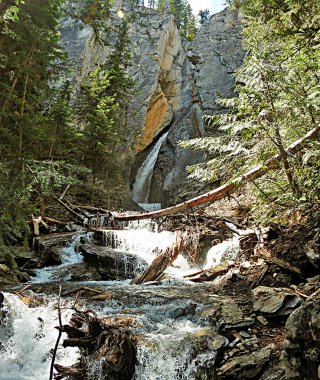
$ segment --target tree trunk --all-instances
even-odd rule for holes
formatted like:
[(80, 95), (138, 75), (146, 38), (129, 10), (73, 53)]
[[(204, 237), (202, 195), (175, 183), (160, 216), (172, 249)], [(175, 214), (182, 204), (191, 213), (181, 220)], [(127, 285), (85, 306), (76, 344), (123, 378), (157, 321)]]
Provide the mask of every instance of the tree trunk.
[(188, 243), (188, 239), (182, 235), (177, 235), (177, 239), (175, 244), (173, 246), (169, 247), (162, 253), (158, 256), (155, 259), (145, 271), (140, 275), (134, 279), (133, 279), (131, 283), (136, 284), (141, 284), (146, 282), (153, 281), (157, 280), (165, 270), (166, 268), (170, 266), (187, 245)]
[[(132, 215), (114, 215), (115, 220), (137, 220), (151, 218), (157, 218), (181, 212), (186, 210), (211, 201), (223, 198), (238, 189), (240, 184), (242, 184), (248, 181), (252, 181), (262, 176), (270, 170), (274, 169), (279, 167), (280, 154), (277, 154), (267, 161), (264, 165), (260, 165), (252, 169), (244, 174), (221, 186), (209, 192), (174, 206), (157, 211), (147, 213)], [(286, 149), (286, 153), (294, 154), (301, 149), (301, 146), (307, 141), (319, 135), (320, 127), (316, 127), (301, 138), (292, 144)]]
[[(29, 80), (29, 73), (27, 72), (24, 83), (23, 87), (23, 91), (21, 103), (20, 114), (20, 119), (21, 117), (19, 128), (19, 157), (23, 156), (22, 155), (23, 141), (23, 120), (22, 120), (24, 115), (26, 102), (26, 97), (28, 88)], [(35, 48), (33, 47), (30, 54), (29, 60), (27, 64), (27, 70), (29, 70), (31, 66), (32, 62), (33, 55), (35, 50)]]

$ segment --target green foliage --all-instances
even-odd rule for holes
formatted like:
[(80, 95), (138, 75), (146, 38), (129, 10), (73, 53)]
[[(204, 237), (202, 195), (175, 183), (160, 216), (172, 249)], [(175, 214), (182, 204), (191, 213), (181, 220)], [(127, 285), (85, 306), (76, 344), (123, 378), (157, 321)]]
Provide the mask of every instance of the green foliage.
[(1, 32), (10, 33), (10, 24), (18, 21), (19, 19), (19, 13), (20, 9), (19, 7), (22, 2), (21, 0), (16, 0), (10, 3), (8, 3), (0, 1), (0, 27), (3, 31)]
[(286, 153), (285, 148), (319, 124), (320, 114), (320, 34), (320, 2), (312, 0), (304, 1), (293, 0), (281, 2), (277, 1), (249, 0), (238, 4), (244, 16), (244, 47), (248, 52), (242, 66), (236, 72), (237, 89), (239, 96), (233, 99), (221, 99), (220, 104), (225, 113), (219, 116), (207, 117), (206, 122), (215, 126), (217, 133), (210, 138), (188, 142), (183, 145), (205, 150), (207, 159), (205, 163), (191, 168), (193, 176), (207, 180), (226, 180), (240, 174), (258, 164), (262, 164), (276, 153), (279, 154), (280, 170), (272, 182), (264, 181), (258, 186), (264, 200), (289, 205), (294, 201), (309, 201), (318, 197), (319, 182), (318, 145), (312, 144), (305, 147), (303, 152), (295, 157)]
[(201, 24), (203, 24), (209, 20), (209, 17), (210, 13), (209, 9), (204, 9), (206, 10), (200, 10), (198, 14), (199, 18), (200, 25)]
[(29, 141), (41, 133), (41, 103), (50, 97), (51, 91), (49, 84), (49, 80), (54, 73), (52, 66), (53, 60), (59, 60), (63, 56), (58, 44), (58, 26), (57, 22), (59, 1), (47, 1), (34, 0), (20, 4), (19, 21), (10, 25), (11, 33), (2, 32), (0, 46), (2, 61), (0, 72), (0, 132), (3, 137), (0, 148), (2, 157), (10, 157), (13, 152), (21, 157), (33, 156), (34, 142)]
[(90, 75), (87, 81), (83, 84), (81, 104), (77, 112), (79, 118), (82, 124), (80, 133), (81, 137), (80, 145), (85, 164), (93, 171), (93, 180), (95, 183), (96, 178), (106, 178), (110, 172), (115, 160), (113, 152), (116, 144), (122, 136), (126, 120), (127, 108), (133, 92), (134, 81), (128, 75), (126, 71), (130, 61), (130, 54), (129, 50), (130, 42), (128, 36), (128, 24), (124, 20), (120, 26), (113, 52), (106, 63), (97, 67)]
[[(31, 0), (27, 2), (16, 1), (16, 6), (7, 10), (5, 14), (12, 11), (19, 17), (3, 18), (1, 26), (0, 53), (0, 180), (0, 241), (1, 251), (5, 253), (0, 259), (4, 259), (10, 267), (15, 267), (9, 246), (21, 244), (27, 239), (29, 232), (28, 222), (32, 213), (42, 213), (44, 205), (43, 195), (50, 195), (54, 190), (60, 192), (66, 184), (75, 182), (83, 169), (77, 164), (74, 144), (77, 136), (71, 123), (71, 109), (69, 103), (69, 88), (67, 82), (58, 87), (51, 85), (59, 79), (61, 83), (63, 61), (65, 56), (58, 43), (59, 33), (58, 26), (60, 0)], [(68, 153), (69, 163), (62, 162)]]
[(157, 3), (157, 11), (161, 14), (168, 12), (174, 14), (177, 25), (181, 35), (191, 41), (195, 38), (196, 32), (196, 27), (195, 16), (193, 15), (191, 7), (188, 0), (159, 0)]
[(68, 16), (81, 20), (83, 23), (91, 26), (95, 32), (96, 36), (100, 39), (102, 38), (102, 34), (106, 32), (107, 25), (106, 21), (109, 19), (110, 13), (110, 9), (114, 3), (114, 0), (76, 0), (71, 1), (64, 1), (61, 8), (62, 10), (62, 14)]
[(164, 14), (166, 10), (167, 4), (166, 0), (158, 0), (157, 5), (157, 9), (158, 13), (163, 14)]

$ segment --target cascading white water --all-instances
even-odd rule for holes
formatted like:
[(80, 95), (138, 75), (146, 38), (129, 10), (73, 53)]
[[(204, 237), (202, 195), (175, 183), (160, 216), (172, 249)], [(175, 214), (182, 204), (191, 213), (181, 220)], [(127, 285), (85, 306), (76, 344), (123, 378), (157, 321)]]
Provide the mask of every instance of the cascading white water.
[[(58, 332), (54, 327), (58, 325), (58, 315), (55, 306), (56, 302), (50, 302), (46, 305), (35, 307), (28, 307), (18, 296), (5, 293), (5, 304), (8, 309), (8, 314), (0, 323), (0, 354), (1, 360), (0, 380), (22, 380), (47, 379), (49, 376), (52, 354), (52, 350), (56, 343)], [(72, 348), (64, 349), (60, 348), (57, 352), (57, 362), (63, 365), (70, 365), (77, 361), (79, 356), (78, 349)], [(71, 314), (70, 310), (62, 310), (62, 322), (68, 321)], [(65, 334), (62, 335), (66, 338)]]
[[(144, 339), (138, 346), (138, 358), (139, 364), (136, 369), (136, 375), (138, 380), (170, 380), (177, 379), (184, 380), (193, 379), (190, 375), (192, 371), (192, 356), (194, 349), (192, 345), (192, 339), (200, 329), (199, 326), (195, 325), (190, 321), (184, 319), (180, 321), (167, 321), (167, 324), (159, 323), (154, 331), (145, 335)], [(152, 345), (152, 350), (149, 349)]]
[(150, 189), (153, 172), (154, 167), (162, 144), (166, 138), (168, 134), (168, 132), (159, 138), (157, 142), (150, 152), (146, 159), (141, 166), (138, 171), (133, 185), (132, 194), (132, 198), (139, 204), (148, 203), (149, 193), (150, 195)]
[[(112, 294), (112, 298), (98, 303), (91, 303), (90, 299), (82, 302), (82, 308), (92, 308), (102, 315), (131, 317), (135, 322), (132, 327), (133, 332), (138, 338), (136, 376), (136, 380), (190, 380), (198, 378), (196, 374), (200, 360), (214, 360), (214, 351), (202, 351), (198, 341), (202, 336), (207, 336), (204, 330), (209, 328), (188, 314), (178, 314), (177, 310), (186, 308), (191, 303), (196, 302), (196, 309), (201, 311), (204, 301), (212, 305), (211, 301), (202, 285), (192, 284), (186, 281), (181, 281), (184, 275), (190, 273), (189, 263), (180, 255), (167, 272), (171, 277), (180, 279), (169, 284), (164, 281), (161, 286), (139, 286), (129, 285), (128, 281), (104, 281), (100, 285), (104, 291)], [(58, 325), (57, 314), (54, 303), (49, 299), (44, 306), (30, 307), (15, 295), (5, 294), (5, 304), (9, 309), (9, 314), (0, 326), (0, 349), (1, 363), (0, 380), (30, 380), (35, 378), (44, 379), (48, 378), (52, 352), (57, 336), (57, 330), (53, 327)], [(175, 233), (167, 231), (158, 232), (155, 225), (152, 221), (129, 222), (125, 230), (105, 230), (105, 242), (118, 251), (124, 251), (139, 256), (150, 264), (160, 251), (173, 244), (175, 240)], [(213, 247), (208, 251), (205, 268), (218, 264), (221, 259), (233, 259), (239, 249), (238, 237), (235, 237)], [(76, 363), (79, 357), (78, 350), (69, 348), (65, 350), (60, 345), (56, 362), (62, 365), (71, 365)], [(79, 235), (64, 251), (64, 266), (82, 260), (76, 250), (80, 237)], [(38, 277), (32, 282), (43, 282), (54, 281), (55, 275), (61, 267), (39, 270)], [(92, 380), (100, 379), (96, 375), (99, 371), (96, 361), (90, 370)], [(67, 322), (72, 312), (63, 308), (63, 322)], [(192, 298), (192, 294), (198, 287), (202, 296)], [(241, 235), (239, 231), (234, 230), (236, 234)], [(212, 326), (208, 329), (212, 331)]]
[(226, 240), (221, 243), (211, 247), (207, 254), (206, 260), (205, 264), (204, 269), (208, 269), (213, 266), (218, 265), (223, 261), (231, 261), (236, 260), (240, 250), (240, 245), (239, 240), (237, 236), (236, 236), (231, 239)]
[[(80, 240), (81, 236), (80, 233), (73, 238), (67, 246), (62, 248), (61, 251), (62, 265), (58, 266), (52, 266), (36, 270), (36, 276), (31, 279), (30, 283), (41, 283), (52, 282), (58, 280), (61, 270), (66, 268), (69, 266), (83, 261), (82, 255), (77, 251), (76, 247), (80, 244)], [(89, 239), (93, 234), (88, 234)]]
[[(152, 222), (146, 221), (142, 225), (137, 222), (131, 222), (127, 228), (128, 229), (116, 230), (104, 230), (104, 241), (105, 245), (111, 247), (116, 251), (129, 253), (137, 256), (145, 261), (149, 264), (159, 255), (161, 251), (173, 245), (176, 240), (176, 234), (170, 231), (154, 232)], [(166, 271), (167, 274), (175, 278), (183, 278), (183, 276), (190, 273), (190, 267), (187, 260), (180, 254), (175, 261), (173, 266), (169, 267)], [(137, 274), (139, 274), (141, 268), (137, 267)]]

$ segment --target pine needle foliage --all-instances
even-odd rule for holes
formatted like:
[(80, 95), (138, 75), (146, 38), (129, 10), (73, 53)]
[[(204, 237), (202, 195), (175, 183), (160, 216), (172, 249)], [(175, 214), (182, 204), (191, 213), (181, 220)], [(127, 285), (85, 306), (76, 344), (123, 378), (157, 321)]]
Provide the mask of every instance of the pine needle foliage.
[[(308, 144), (298, 156), (292, 156), (285, 151), (286, 147), (315, 127), (319, 126), (320, 118), (320, 3), (316, 0), (289, 0), (281, 1), (248, 0), (234, 3), (240, 10), (244, 22), (243, 44), (247, 54), (242, 66), (235, 73), (237, 97), (230, 99), (219, 99), (223, 115), (206, 116), (205, 121), (216, 128), (217, 133), (212, 137), (184, 142), (183, 145), (206, 152), (206, 162), (189, 168), (192, 176), (201, 180), (210, 181), (218, 179), (223, 183), (258, 164), (262, 164), (275, 154), (279, 154), (280, 169), (271, 181), (263, 181), (259, 185), (259, 191), (265, 201), (278, 201), (285, 205), (299, 201), (313, 201), (319, 198), (320, 180), (319, 163), (319, 146), (318, 141)], [(266, 197), (267, 192), (272, 195)]]

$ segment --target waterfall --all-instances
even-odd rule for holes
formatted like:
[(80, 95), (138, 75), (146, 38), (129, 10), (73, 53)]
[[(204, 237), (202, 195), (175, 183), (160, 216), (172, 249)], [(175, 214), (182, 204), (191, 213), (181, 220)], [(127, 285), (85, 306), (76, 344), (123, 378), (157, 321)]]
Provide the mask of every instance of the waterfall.
[(148, 203), (148, 199), (149, 197), (152, 177), (154, 168), (160, 149), (163, 142), (166, 138), (168, 134), (168, 132), (160, 137), (155, 145), (152, 149), (140, 168), (137, 173), (133, 186), (132, 192), (132, 196), (133, 200), (140, 204), (144, 204)]

